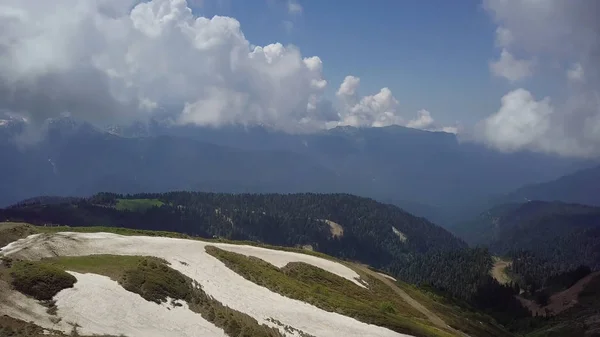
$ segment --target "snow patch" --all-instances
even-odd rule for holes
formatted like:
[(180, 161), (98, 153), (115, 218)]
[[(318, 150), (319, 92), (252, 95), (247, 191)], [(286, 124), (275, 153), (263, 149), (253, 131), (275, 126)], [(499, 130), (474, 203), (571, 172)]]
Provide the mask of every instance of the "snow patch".
[[(205, 242), (193, 240), (158, 237), (127, 236), (105, 233), (59, 233), (54, 235), (32, 236), (5, 247), (3, 254), (29, 259), (36, 259), (53, 256), (76, 256), (100, 254), (155, 256), (167, 260), (173, 268), (196, 281), (208, 295), (230, 308), (247, 314), (254, 318), (261, 324), (274, 325), (270, 318), (295, 329), (318, 337), (397, 337), (409, 335), (397, 333), (385, 328), (361, 322), (352, 318), (320, 309), (307, 303), (282, 296), (247, 280), (227, 267), (219, 260), (206, 253), (205, 247), (211, 245), (226, 250), (260, 258), (279, 267), (283, 267), (290, 262), (306, 262), (351, 280), (363, 287), (357, 280), (358, 274), (349, 268), (333, 261), (298, 253), (273, 250), (257, 247)], [(124, 293), (112, 287), (119, 285), (109, 279), (92, 276), (92, 280), (83, 275), (75, 274), (81, 282), (73, 289), (59, 293), (59, 315), (74, 316), (79, 312), (88, 310), (89, 315), (83, 314), (78, 321), (84, 331), (98, 330), (105, 324), (115, 324), (119, 329), (123, 327), (117, 319), (124, 320), (130, 311), (125, 312), (123, 305), (130, 309), (136, 304), (123, 304)], [(100, 306), (96, 298), (100, 295), (92, 295), (104, 291), (108, 292), (119, 291), (115, 295)], [(116, 310), (124, 310), (118, 315), (114, 315), (112, 306), (116, 306)], [(152, 320), (158, 320), (157, 314), (153, 314)], [(279, 325), (280, 332), (286, 333)], [(81, 291), (83, 295), (73, 295)], [(198, 314), (196, 319), (203, 319)]]
[(402, 242), (406, 242), (407, 240), (407, 238), (404, 233), (403, 233), (393, 226), (392, 225), (392, 230), (395, 235), (397, 235)]
[(206, 320), (201, 315), (191, 311), (185, 301), (177, 301), (183, 306), (171, 306), (170, 302), (158, 304), (146, 300), (139, 295), (126, 290), (116, 282), (105, 276), (70, 272), (78, 279), (73, 288), (66, 289), (60, 292), (55, 297), (57, 310), (57, 315), (67, 322), (77, 324), (79, 334), (84, 335), (107, 334), (118, 336), (122, 334), (131, 337), (161, 337), (165, 335), (187, 337), (203, 336), (212, 337), (227, 337), (224, 331)]
[(382, 273), (377, 272), (377, 274), (378, 274), (391, 280), (395, 282), (398, 280), (393, 277), (389, 275)]

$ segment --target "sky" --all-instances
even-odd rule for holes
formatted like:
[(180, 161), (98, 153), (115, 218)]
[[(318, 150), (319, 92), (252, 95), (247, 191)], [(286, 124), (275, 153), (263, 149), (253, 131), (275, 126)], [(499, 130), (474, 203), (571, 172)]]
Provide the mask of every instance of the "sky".
[(599, 0), (499, 0), (430, 1), (364, 0), (329, 1), (317, 0), (57, 0), (50, 2), (35, 0), (0, 0), (0, 110), (24, 117), (34, 125), (42, 125), (46, 119), (67, 114), (97, 125), (122, 124), (153, 118), (169, 118), (173, 123), (218, 126), (230, 124), (264, 125), (289, 132), (311, 132), (338, 126), (375, 127), (399, 125), (431, 131), (447, 131), (505, 152), (529, 150), (568, 156), (596, 157), (600, 156), (600, 4)]
[[(287, 1), (242, 1), (231, 0), (218, 2), (194, 9), (198, 14), (234, 16), (240, 22), (247, 37), (252, 42), (263, 45), (276, 41), (297, 45), (305, 55), (318, 55), (324, 63), (323, 76), (332, 83), (341, 83), (348, 73), (361, 78), (361, 93), (376, 93), (384, 86), (389, 87), (407, 111), (429, 110), (436, 113), (443, 122), (450, 124), (460, 120), (473, 122), (498, 108), (500, 102), (498, 96), (506, 87), (502, 81), (496, 81), (489, 75), (488, 60), (496, 56), (494, 45), (495, 27), (489, 19), (479, 1), (411, 1), (377, 0), (373, 2), (361, 0), (347, 0), (342, 7), (338, 2), (313, 0), (299, 2), (302, 8), (302, 14), (289, 14)], [(326, 93), (332, 97), (335, 93), (336, 87), (331, 86)]]

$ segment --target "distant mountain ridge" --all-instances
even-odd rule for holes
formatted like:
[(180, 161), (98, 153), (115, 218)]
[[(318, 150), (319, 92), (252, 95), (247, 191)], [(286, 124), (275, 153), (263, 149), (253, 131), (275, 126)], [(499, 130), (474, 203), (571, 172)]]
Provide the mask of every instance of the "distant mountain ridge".
[(600, 165), (595, 167), (587, 168), (551, 181), (537, 184), (527, 185), (507, 195), (506, 199), (514, 201), (536, 200), (549, 201), (558, 201), (583, 204), (596, 206), (600, 206)]
[(178, 126), (159, 121), (125, 127), (113, 126), (107, 131), (65, 118), (49, 123), (46, 137), (32, 146), (20, 147), (15, 145), (14, 138), (24, 126), (19, 121), (0, 127), (0, 156), (11, 159), (0, 169), (0, 185), (6, 186), (0, 194), (0, 206), (40, 195), (85, 196), (102, 191), (125, 193), (156, 192), (183, 190), (226, 192), (273, 192), (288, 193), (305, 192), (352, 193), (395, 204), (442, 225), (449, 225), (453, 219), (467, 211), (479, 210), (487, 206), (490, 196), (506, 193), (528, 183), (552, 179), (586, 165), (586, 161), (560, 158), (530, 153), (502, 154), (473, 143), (461, 143), (454, 134), (431, 132), (396, 126), (377, 128), (340, 127), (311, 134), (288, 134), (257, 126), (226, 126), (221, 128)]

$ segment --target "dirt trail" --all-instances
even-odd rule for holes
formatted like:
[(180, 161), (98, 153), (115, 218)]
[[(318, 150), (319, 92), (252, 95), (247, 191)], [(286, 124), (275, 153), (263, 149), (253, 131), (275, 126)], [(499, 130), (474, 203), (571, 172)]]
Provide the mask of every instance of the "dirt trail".
[(363, 265), (355, 264), (353, 265), (361, 271), (379, 280), (388, 286), (407, 303), (423, 314), (437, 327), (456, 334), (458, 336), (468, 337), (470, 336), (451, 327), (447, 324), (437, 315), (428, 309), (416, 300), (414, 299), (403, 290), (396, 285), (391, 279), (386, 276), (380, 274), (371, 270), (367, 267)]

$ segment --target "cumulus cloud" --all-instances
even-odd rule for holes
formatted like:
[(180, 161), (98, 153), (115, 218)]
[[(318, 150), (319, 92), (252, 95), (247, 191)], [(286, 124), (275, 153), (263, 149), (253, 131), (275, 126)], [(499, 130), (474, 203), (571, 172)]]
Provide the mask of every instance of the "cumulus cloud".
[[(506, 151), (514, 151), (527, 149), (563, 155), (597, 157), (600, 153), (600, 50), (600, 2), (593, 0), (570, 1), (556, 0), (535, 1), (531, 0), (483, 0), (484, 7), (498, 27), (496, 33), (496, 45), (502, 49), (499, 60), (491, 66), (492, 73), (506, 77), (509, 81), (514, 82), (525, 76), (533, 76), (534, 81), (537, 73), (545, 72), (545, 76), (552, 76), (562, 85), (560, 97), (536, 99), (527, 88), (516, 88), (505, 95), (497, 112), (479, 124), (477, 131), (481, 140), (496, 148)], [(524, 59), (535, 60), (536, 75), (531, 70), (531, 64), (515, 59), (513, 53), (524, 55)], [(559, 74), (553, 75), (556, 63), (564, 66)]]
[(218, 126), (227, 123), (260, 123), (283, 129), (294, 129), (301, 121), (325, 119), (332, 112), (316, 110), (317, 106), (324, 106), (322, 95), (327, 83), (322, 76), (322, 63), (318, 57), (303, 57), (297, 48), (276, 43), (264, 46), (253, 46), (242, 33), (239, 22), (233, 18), (216, 16), (212, 18), (195, 17), (185, 0), (155, 0), (144, 2), (129, 0), (57, 0), (50, 3), (33, 0), (5, 0), (0, 7), (0, 101), (5, 109), (23, 114), (31, 121), (42, 121), (68, 111), (72, 116), (97, 124), (122, 123), (151, 116), (162, 110), (170, 110), (176, 122)]
[(400, 114), (400, 103), (394, 96), (391, 90), (387, 87), (383, 88), (377, 93), (373, 95), (360, 96), (358, 89), (360, 85), (360, 78), (353, 76), (346, 76), (339, 88), (336, 94), (343, 106), (340, 110), (339, 115), (339, 120), (330, 124), (337, 125), (361, 127), (381, 127), (393, 125), (398, 125), (430, 131), (441, 131), (453, 133), (457, 133), (457, 128), (453, 127), (439, 127), (428, 110), (420, 110), (417, 117), (413, 119), (407, 120)]
[[(51, 2), (34, 0), (3, 0), (0, 6), (0, 110), (6, 110), (24, 117), (34, 125), (43, 125), (47, 119), (67, 115), (100, 126), (123, 124), (159, 116), (168, 117), (173, 123), (218, 126), (228, 124), (263, 125), (291, 132), (311, 131), (339, 125), (377, 127), (395, 124), (430, 130), (439, 129), (429, 112), (420, 112), (415, 119), (400, 117), (399, 103), (388, 87), (372, 95), (362, 96), (358, 94), (359, 78), (349, 76), (343, 81), (333, 102), (323, 96), (329, 83), (323, 77), (323, 61), (317, 56), (304, 56), (296, 46), (277, 43), (257, 46), (249, 42), (235, 18), (219, 16), (208, 18), (195, 15), (186, 0), (56, 0)], [(301, 14), (302, 8), (296, 1), (289, 1), (288, 6), (289, 14)]]
[(499, 59), (490, 63), (490, 68), (493, 74), (497, 76), (505, 78), (511, 82), (515, 82), (528, 77), (532, 75), (533, 62), (528, 60), (521, 60), (515, 59), (513, 55), (505, 49), (503, 49)]
[(420, 129), (425, 129), (429, 128), (434, 125), (434, 120), (431, 116), (430, 112), (426, 110), (420, 110), (416, 119), (410, 120), (407, 124), (408, 127)]

